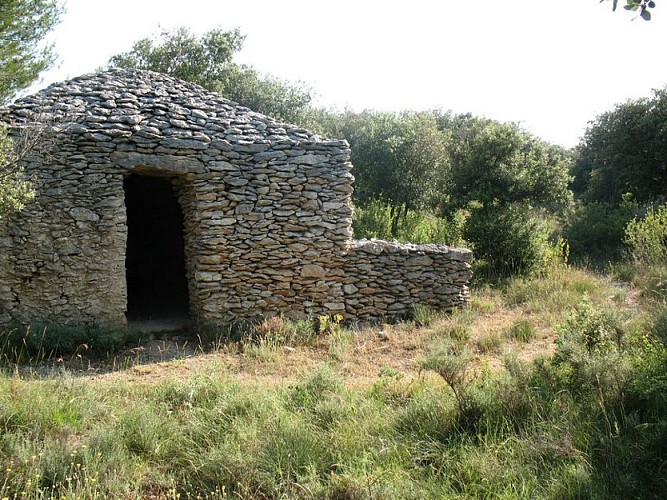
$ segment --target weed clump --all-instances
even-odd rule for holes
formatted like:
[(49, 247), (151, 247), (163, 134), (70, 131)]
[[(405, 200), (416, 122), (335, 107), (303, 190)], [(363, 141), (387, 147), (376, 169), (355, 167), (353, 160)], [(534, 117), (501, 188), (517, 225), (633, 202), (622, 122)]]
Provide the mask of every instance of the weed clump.
[(536, 333), (535, 328), (533, 323), (525, 319), (521, 319), (514, 322), (511, 327), (507, 330), (506, 335), (509, 338), (521, 342), (528, 342), (532, 340), (536, 337)]

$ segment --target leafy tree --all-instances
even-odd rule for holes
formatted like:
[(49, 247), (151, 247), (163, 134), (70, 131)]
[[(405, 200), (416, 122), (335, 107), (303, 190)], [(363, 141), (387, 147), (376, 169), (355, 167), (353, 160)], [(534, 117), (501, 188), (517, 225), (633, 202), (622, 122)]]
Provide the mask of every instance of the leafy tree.
[[(42, 71), (49, 67), (54, 59), (50, 46), (39, 46), (40, 42), (59, 20), (61, 9), (56, 0), (3, 0), (0, 4), (0, 105), (8, 103), (18, 92), (33, 83)], [(21, 156), (19, 149), (8, 136), (6, 126), (0, 124), (0, 218), (12, 211), (20, 210), (33, 195), (28, 182), (22, 177), (23, 171), (18, 161)], [(31, 142), (23, 142), (22, 146)]]
[(40, 42), (57, 23), (62, 9), (58, 4), (57, 0), (2, 0), (0, 7), (0, 105), (5, 104), (13, 98), (17, 92), (27, 87), (37, 79), (40, 73), (46, 69), (52, 64), (54, 57), (50, 46), (40, 46)]
[(485, 261), (486, 267), (479, 267), (477, 271), (488, 272), (491, 278), (494, 274), (509, 275), (527, 275), (544, 271), (548, 263), (551, 246), (548, 240), (550, 228), (546, 219), (532, 212), (532, 207), (522, 202), (503, 205), (489, 205), (477, 207), (472, 211), (463, 231), (464, 238), (472, 244), (477, 259)]
[(364, 208), (371, 202), (378, 201), (392, 209), (392, 231), (396, 231), (400, 217), (406, 217), (409, 211), (433, 208), (441, 196), (441, 189), (444, 185), (448, 161), (449, 133), (438, 130), (435, 112), (415, 112), (393, 113), (372, 111), (335, 113), (319, 111), (314, 128), (325, 135), (345, 138), (351, 144), (355, 179), (354, 203)]
[(484, 205), (520, 203), (544, 204), (567, 202), (570, 196), (568, 188), (569, 176), (568, 172), (569, 162), (567, 154), (562, 148), (547, 143), (532, 136), (515, 125), (465, 115), (441, 120), (441, 126), (452, 129), (451, 163), (449, 192), (454, 206), (463, 206), (474, 201)]
[(313, 97), (310, 89), (300, 84), (294, 84), (270, 77), (261, 77), (254, 68), (233, 63), (233, 56), (241, 49), (245, 38), (238, 29), (227, 31), (215, 29), (197, 38), (189, 29), (181, 28), (173, 32), (163, 32), (157, 40), (148, 38), (137, 41), (130, 51), (112, 57), (109, 61), (109, 67), (150, 70), (163, 73), (198, 84), (210, 90), (218, 92), (228, 98), (261, 113), (289, 122), (300, 122), (302, 113), (309, 107)]
[(625, 193), (632, 193), (639, 202), (648, 202), (662, 199), (667, 191), (667, 88), (654, 91), (653, 97), (633, 100), (617, 105), (615, 109), (598, 116), (588, 128), (578, 149), (577, 158), (573, 166), (576, 192), (586, 201), (597, 201), (617, 204)]
[(444, 205), (446, 212), (467, 207), (469, 214), (464, 230), (464, 237), (472, 246), (478, 259), (485, 262), (490, 275), (529, 274), (542, 271), (548, 264), (547, 256), (553, 253), (549, 241), (549, 224), (536, 207), (567, 203), (572, 196), (568, 188), (569, 157), (562, 148), (548, 144), (534, 137), (514, 124), (501, 123), (468, 115), (455, 115), (446, 114), (438, 116), (439, 127), (451, 132), (450, 164), (445, 191), (449, 198)]

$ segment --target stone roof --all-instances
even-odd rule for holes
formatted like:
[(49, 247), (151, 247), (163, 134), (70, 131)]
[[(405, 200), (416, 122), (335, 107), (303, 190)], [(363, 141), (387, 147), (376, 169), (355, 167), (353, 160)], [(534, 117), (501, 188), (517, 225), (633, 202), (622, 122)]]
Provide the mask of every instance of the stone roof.
[(202, 149), (216, 136), (234, 144), (254, 144), (281, 141), (295, 142), (321, 140), (304, 129), (279, 122), (235, 103), (198, 85), (186, 82), (164, 74), (142, 70), (111, 69), (106, 71), (83, 75), (64, 82), (54, 84), (43, 90), (18, 100), (6, 109), (0, 111), (0, 120), (15, 126), (37, 122), (66, 126), (69, 132), (90, 133), (98, 132), (113, 137), (135, 134), (143, 135), (152, 140), (162, 136), (171, 143), (165, 146), (192, 149)]

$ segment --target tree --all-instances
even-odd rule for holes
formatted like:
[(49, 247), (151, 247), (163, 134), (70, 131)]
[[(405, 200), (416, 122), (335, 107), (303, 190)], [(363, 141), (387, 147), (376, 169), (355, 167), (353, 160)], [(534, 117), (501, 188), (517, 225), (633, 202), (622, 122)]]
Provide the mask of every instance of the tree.
[(352, 151), (352, 162), (355, 166), (355, 189), (354, 200), (357, 204), (364, 205), (371, 201), (377, 200), (405, 210), (431, 208), (441, 196), (439, 192), (446, 174), (448, 156), (449, 134), (438, 129), (434, 112), (408, 112), (398, 113), (365, 111), (361, 113), (347, 112), (336, 114), (319, 113), (319, 131), (327, 135), (345, 138), (350, 143)]
[(0, 105), (5, 104), (13, 98), (17, 92), (27, 87), (37, 79), (40, 73), (49, 67), (55, 59), (50, 46), (39, 45), (46, 35), (57, 23), (62, 10), (58, 4), (57, 0), (2, 0), (0, 11)]
[(626, 101), (611, 111), (599, 115), (588, 128), (578, 149), (576, 161), (573, 168), (577, 193), (585, 200), (617, 204), (625, 193), (632, 193), (639, 202), (649, 202), (663, 199), (667, 190), (667, 88), (660, 90), (655, 90), (652, 97)]
[(294, 84), (270, 77), (263, 77), (253, 68), (232, 62), (234, 54), (241, 50), (245, 38), (238, 29), (227, 31), (215, 29), (197, 38), (189, 29), (181, 28), (173, 32), (162, 32), (157, 40), (146, 38), (135, 43), (130, 51), (112, 57), (109, 61), (109, 67), (150, 70), (167, 74), (202, 86), (261, 113), (289, 122), (300, 122), (302, 112), (309, 107), (312, 100), (312, 93), (308, 88), (300, 84)]
[(469, 115), (462, 115), (440, 123), (444, 127), (451, 127), (452, 132), (451, 167), (449, 178), (449, 192), (454, 206), (464, 206), (472, 201), (485, 205), (505, 205), (518, 202), (533, 204), (560, 203), (567, 202), (571, 196), (568, 187), (570, 178), (568, 173), (569, 161), (566, 152), (560, 147), (548, 144), (524, 131), (514, 124), (501, 123), (486, 119), (475, 118)]
[[(56, 0), (2, 0), (0, 11), (0, 105), (6, 104), (21, 90), (27, 87), (37, 79), (40, 73), (50, 66), (54, 59), (50, 46), (39, 46), (40, 42), (59, 20), (61, 9)], [(10, 212), (20, 210), (34, 195), (27, 180), (23, 179), (23, 170), (20, 164), (21, 146), (28, 143), (16, 144), (10, 139), (5, 125), (0, 124), (0, 218)]]
[(439, 117), (440, 128), (451, 131), (452, 139), (447, 191), (450, 198), (448, 206), (450, 211), (465, 207), (469, 213), (463, 232), (465, 239), (472, 245), (478, 259), (485, 261), (491, 274), (528, 274), (541, 271), (549, 254), (549, 225), (538, 209), (548, 205), (568, 202), (570, 198), (567, 154), (562, 148), (545, 143), (522, 130), (516, 125), (465, 115), (452, 116), (448, 114)]

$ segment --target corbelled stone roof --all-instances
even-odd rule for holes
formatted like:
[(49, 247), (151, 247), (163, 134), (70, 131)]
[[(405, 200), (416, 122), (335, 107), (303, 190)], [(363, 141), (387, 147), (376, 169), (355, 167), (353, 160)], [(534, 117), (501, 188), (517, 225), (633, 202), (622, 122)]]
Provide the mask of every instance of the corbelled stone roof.
[(36, 94), (19, 99), (7, 109), (0, 111), (0, 120), (15, 125), (32, 122), (45, 122), (58, 125), (69, 124), (69, 132), (92, 133), (99, 132), (112, 137), (141, 133), (153, 141), (161, 135), (172, 143), (166, 146), (200, 149), (213, 138), (223, 136), (228, 142), (244, 144), (283, 141), (315, 141), (319, 139), (304, 129), (282, 123), (250, 110), (200, 86), (152, 71), (114, 69), (85, 75), (63, 82), (54, 84)]

